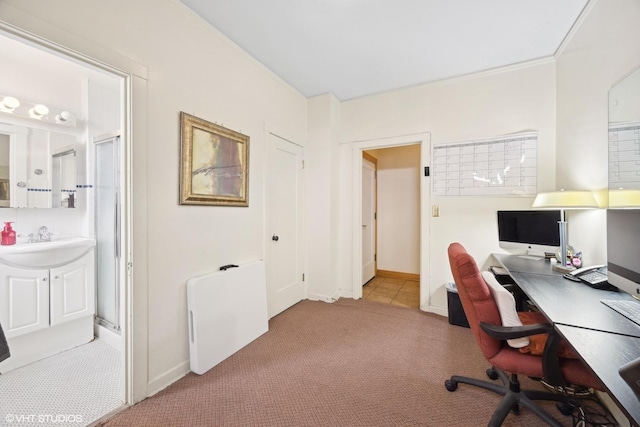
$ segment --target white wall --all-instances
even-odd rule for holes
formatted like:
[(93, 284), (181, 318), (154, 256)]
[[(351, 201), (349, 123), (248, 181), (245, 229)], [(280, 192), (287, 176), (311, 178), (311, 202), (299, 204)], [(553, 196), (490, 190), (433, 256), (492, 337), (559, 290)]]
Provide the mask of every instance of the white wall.
[[(318, 260), (309, 258), (309, 269), (321, 282), (309, 283), (309, 293), (330, 296), (336, 289), (352, 291), (352, 239), (339, 233), (352, 233), (351, 178), (351, 142), (430, 133), (432, 144), (491, 137), (523, 130), (539, 131), (538, 191), (549, 191), (559, 187), (606, 188), (606, 94), (611, 85), (640, 65), (640, 4), (634, 0), (598, 1), (556, 61), (547, 61), (351, 100), (338, 105), (332, 98), (311, 102), (307, 117), (307, 100), (185, 9), (177, 0), (150, 0), (101, 2), (81, 0), (5, 0), (0, 3), (0, 16), (7, 22), (124, 69), (133, 75), (134, 266), (134, 320), (138, 333), (136, 343), (143, 343), (149, 359), (135, 359), (136, 372), (144, 374), (150, 394), (185, 373), (188, 367), (185, 281), (227, 263), (245, 261), (263, 256), (264, 232), (263, 168), (265, 129), (304, 146), (307, 138), (307, 119), (315, 146), (307, 151), (321, 156), (312, 181), (318, 185), (321, 198), (308, 198), (307, 211), (317, 209), (320, 228), (308, 242), (310, 248), (318, 241), (325, 252)], [(179, 142), (178, 113), (182, 110), (251, 136), (249, 208), (183, 207), (177, 205)], [(438, 197), (429, 202), (440, 207), (440, 217), (430, 220), (430, 239), (419, 249), (428, 256), (427, 275), (422, 277), (429, 291), (422, 294), (422, 307), (439, 312), (446, 310), (446, 294), (442, 285), (451, 280), (446, 254), (449, 242), (461, 241), (482, 265), (490, 261), (487, 254), (498, 251), (495, 212), (500, 209), (528, 209), (532, 197)], [(595, 258), (602, 255), (590, 238), (602, 227), (585, 218), (601, 215), (598, 211), (575, 215), (569, 228), (570, 242)], [(324, 143), (332, 146), (329, 157), (320, 155)], [(329, 188), (319, 181), (330, 179)]]
[[(120, 66), (133, 74), (133, 116), (132, 165), (133, 171), (134, 325), (137, 335), (132, 343), (147, 342), (146, 349), (135, 349), (148, 354), (147, 362), (134, 359), (137, 375), (145, 375), (148, 391), (135, 393), (138, 399), (155, 392), (186, 373), (189, 365), (186, 300), (186, 282), (189, 278), (213, 271), (221, 265), (259, 259), (264, 255), (264, 190), (265, 128), (296, 143), (305, 144), (307, 128), (307, 100), (189, 11), (176, 0), (119, 0), (108, 2), (69, 0), (43, 3), (37, 0), (10, 0), (0, 3), (0, 16), (12, 24), (115, 66)], [(178, 206), (179, 111), (184, 111), (250, 136), (249, 208)]]
[(336, 224), (338, 208), (335, 201), (338, 193), (338, 147), (340, 135), (340, 101), (331, 94), (325, 94), (308, 99), (308, 139), (305, 150), (306, 207), (307, 233), (308, 241), (307, 260), (308, 298), (314, 300), (331, 301), (337, 298), (336, 273), (339, 254), (337, 246), (337, 228)]
[(382, 270), (420, 275), (420, 145), (410, 145), (401, 147), (376, 150), (371, 150), (371, 154), (378, 159), (377, 166), (377, 269)]
[(608, 115), (608, 121), (611, 123), (617, 123), (636, 122), (640, 121), (640, 68), (630, 75), (625, 77), (623, 80), (614, 85), (609, 92)]
[[(600, 0), (592, 2), (588, 14), (564, 47), (557, 60), (557, 188), (603, 190), (608, 188), (607, 152), (608, 134), (608, 91), (619, 81), (640, 66), (640, 3), (634, 0), (621, 0), (609, 1)], [(569, 230), (569, 239), (576, 248), (581, 248), (588, 259), (585, 263), (600, 263), (606, 260), (605, 210), (573, 212), (568, 218)]]
[[(543, 61), (523, 66), (442, 82), (418, 86), (349, 101), (342, 103), (342, 137), (347, 147), (350, 142), (427, 132), (431, 133), (431, 146), (436, 144), (492, 137), (524, 130), (538, 130), (538, 164), (541, 165), (538, 177), (538, 191), (553, 190), (555, 183), (555, 65), (552, 61)], [(430, 227), (430, 237), (421, 246), (422, 257), (427, 259), (426, 275), (421, 273), (421, 308), (446, 314), (446, 294), (444, 284), (452, 280), (446, 253), (448, 245), (455, 241), (460, 241), (481, 264), (488, 264), (490, 253), (498, 251), (496, 211), (502, 209), (529, 209), (533, 197), (438, 197), (430, 199), (430, 204), (440, 206), (440, 217), (430, 219), (430, 224), (420, 224)], [(348, 265), (341, 265), (340, 286), (344, 289), (351, 290), (352, 268)], [(352, 247), (344, 239), (341, 252), (351, 255)], [(341, 205), (341, 213), (346, 217), (351, 215), (349, 208)], [(342, 165), (348, 177), (351, 165), (345, 161)], [(430, 185), (429, 178), (422, 178), (421, 185)], [(348, 229), (352, 224), (344, 223)]]
[[(425, 132), (431, 132), (432, 144), (490, 137), (523, 130), (539, 131), (538, 160), (538, 192), (563, 188), (599, 190), (607, 188), (607, 92), (613, 85), (640, 65), (640, 40), (638, 22), (640, 4), (631, 0), (622, 0), (613, 2), (593, 1), (586, 17), (555, 60), (549, 60), (432, 84), (427, 84), (345, 102), (342, 106), (342, 139), (345, 143)], [(430, 245), (420, 249), (429, 252), (429, 277), (422, 278), (429, 283), (429, 297), (423, 296), (422, 306), (441, 313), (446, 304), (443, 284), (451, 279), (445, 250), (450, 242), (461, 241), (484, 267), (490, 263), (489, 253), (498, 251), (495, 212), (500, 209), (529, 209), (532, 198), (507, 197), (497, 198), (463, 197), (450, 198), (440, 197), (431, 199), (431, 204), (440, 206), (440, 218), (431, 218)], [(583, 251), (585, 264), (601, 262), (606, 258), (604, 244), (604, 210), (568, 212), (570, 244)], [(350, 266), (341, 264), (340, 286), (348, 290), (353, 273)], [(343, 161), (343, 176), (349, 176), (350, 163)], [(349, 254), (352, 248), (343, 240), (341, 251)], [(350, 214), (344, 203), (340, 209), (345, 218)]]

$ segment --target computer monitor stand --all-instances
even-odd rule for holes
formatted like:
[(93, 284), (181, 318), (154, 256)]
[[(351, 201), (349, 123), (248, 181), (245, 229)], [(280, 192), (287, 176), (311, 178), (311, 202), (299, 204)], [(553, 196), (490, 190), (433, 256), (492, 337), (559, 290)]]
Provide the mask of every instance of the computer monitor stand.
[(528, 256), (526, 257), (543, 259), (545, 258), (545, 253), (542, 251), (535, 250), (529, 249), (526, 254)]

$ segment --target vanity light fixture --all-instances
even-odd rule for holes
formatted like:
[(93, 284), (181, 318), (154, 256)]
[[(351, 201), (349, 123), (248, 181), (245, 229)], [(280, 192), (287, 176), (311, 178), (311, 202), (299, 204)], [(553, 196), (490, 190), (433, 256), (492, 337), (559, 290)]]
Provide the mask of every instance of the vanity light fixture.
[(31, 118), (37, 119), (41, 119), (42, 117), (47, 115), (49, 112), (49, 108), (46, 106), (42, 104), (36, 104), (33, 108), (29, 110), (29, 114)]
[(20, 102), (17, 98), (9, 96), (5, 96), (3, 100), (2, 104), (0, 104), (0, 110), (7, 112), (13, 112), (16, 108), (20, 106)]
[(50, 107), (41, 103), (38, 103), (23, 99), (19, 100), (14, 97), (0, 93), (0, 115), (5, 114), (11, 114), (14, 118), (19, 119), (37, 120), (45, 123), (72, 128), (76, 128), (76, 115), (70, 111), (55, 107)]

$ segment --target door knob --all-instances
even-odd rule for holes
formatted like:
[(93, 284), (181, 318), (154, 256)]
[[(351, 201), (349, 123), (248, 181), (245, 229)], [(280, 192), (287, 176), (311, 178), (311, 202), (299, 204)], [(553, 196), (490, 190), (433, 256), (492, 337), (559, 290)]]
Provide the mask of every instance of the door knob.
[(279, 239), (279, 237), (278, 236), (274, 234), (272, 237), (272, 240), (277, 242)]
[(368, 226), (364, 224), (363, 223), (362, 228), (366, 228)]

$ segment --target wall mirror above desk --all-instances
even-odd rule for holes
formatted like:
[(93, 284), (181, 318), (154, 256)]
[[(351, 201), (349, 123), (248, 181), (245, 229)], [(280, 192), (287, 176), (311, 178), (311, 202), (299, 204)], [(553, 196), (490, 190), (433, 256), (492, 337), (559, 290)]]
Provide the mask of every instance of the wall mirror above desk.
[(619, 82), (609, 90), (608, 123), (608, 173), (609, 207), (640, 206), (640, 68)]
[(71, 208), (76, 206), (77, 169), (76, 164), (76, 136), (71, 134), (0, 122), (0, 207), (25, 208)]

